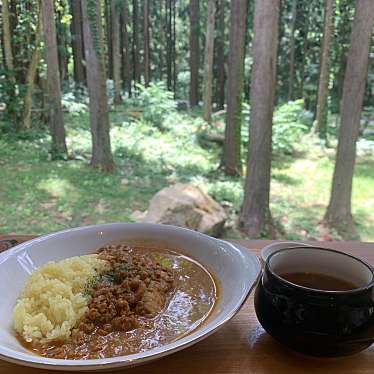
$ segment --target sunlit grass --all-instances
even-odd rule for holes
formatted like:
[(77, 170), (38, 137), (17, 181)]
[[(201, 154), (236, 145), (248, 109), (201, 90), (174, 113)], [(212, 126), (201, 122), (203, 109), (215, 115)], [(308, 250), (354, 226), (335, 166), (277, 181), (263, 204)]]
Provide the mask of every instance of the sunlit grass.
[[(272, 182), (272, 202), (271, 206), (273, 213), (284, 225), (289, 237), (299, 239), (318, 236), (316, 229), (322, 219), (329, 200), (334, 162), (333, 157), (325, 155), (319, 147), (313, 147), (308, 153), (308, 159), (297, 159), (289, 166), (280, 171), (284, 174), (299, 182), (295, 184), (282, 183), (274, 178)], [(355, 170), (352, 198), (352, 211), (362, 240), (372, 241), (374, 237), (374, 205), (373, 200), (374, 180), (373, 170), (370, 166), (373, 160), (367, 157), (359, 158)]]
[[(221, 154), (220, 146), (213, 144), (202, 148), (197, 135), (202, 120), (175, 112), (167, 118), (164, 130), (127, 116), (124, 107), (119, 107), (111, 116), (112, 127), (111, 132), (112, 146), (117, 168), (113, 174), (103, 174), (88, 167), (91, 145), (87, 112), (76, 116), (66, 115), (69, 150), (75, 159), (68, 161), (50, 161), (48, 151), (49, 137), (37, 137), (32, 140), (14, 140), (0, 141), (0, 232), (8, 232), (41, 234), (70, 227), (97, 223), (119, 221), (131, 221), (131, 213), (136, 210), (144, 211), (153, 195), (162, 188), (177, 182), (194, 182), (223, 204), (228, 211), (231, 223), (235, 222), (243, 196), (244, 179), (228, 177), (218, 170)], [(322, 148), (307, 138), (294, 157), (274, 155), (272, 175), (271, 200), (272, 214), (284, 238), (295, 239), (308, 239), (319, 238), (318, 225), (323, 216), (329, 197), (333, 167), (333, 152)], [(373, 156), (358, 157), (353, 186), (353, 212), (362, 240), (374, 240), (373, 194), (374, 184)], [(233, 236), (238, 234), (230, 230), (226, 235)]]

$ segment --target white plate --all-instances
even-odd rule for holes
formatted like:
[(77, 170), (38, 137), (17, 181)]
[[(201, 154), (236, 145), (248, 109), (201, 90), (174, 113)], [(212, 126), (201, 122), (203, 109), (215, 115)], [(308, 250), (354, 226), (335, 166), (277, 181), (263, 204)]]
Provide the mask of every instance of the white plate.
[[(193, 231), (172, 226), (141, 223), (128, 224), (124, 223), (114, 223), (77, 228), (55, 233), (26, 242), (5, 252), (0, 255), (0, 272), (2, 281), (0, 285), (1, 302), (0, 307), (0, 357), (5, 360), (27, 366), (57, 370), (102, 370), (132, 366), (160, 358), (190, 346), (210, 335), (233, 317), (243, 304), (259, 277), (261, 266), (256, 255), (243, 247), (209, 237)], [(217, 276), (220, 283), (220, 297), (215, 311), (208, 321), (189, 335), (161, 347), (136, 354), (103, 359), (81, 360), (66, 360), (46, 358), (34, 355), (20, 345), (15, 336), (12, 326), (12, 309), (28, 275), (38, 267), (52, 260), (59, 260), (73, 256), (91, 253), (99, 247), (113, 242), (126, 241), (151, 240), (155, 243), (161, 243), (179, 248), (185, 253), (196, 259)]]
[(266, 262), (266, 259), (274, 252), (278, 250), (289, 248), (302, 247), (311, 247), (311, 245), (305, 243), (292, 241), (284, 241), (282, 242), (276, 242), (268, 245), (264, 247), (261, 251), (261, 257), (264, 262)]

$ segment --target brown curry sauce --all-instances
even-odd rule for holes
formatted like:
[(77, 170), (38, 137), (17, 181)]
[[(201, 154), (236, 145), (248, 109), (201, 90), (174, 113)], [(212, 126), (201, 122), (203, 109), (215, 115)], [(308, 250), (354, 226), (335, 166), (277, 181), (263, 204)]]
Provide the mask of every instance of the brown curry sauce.
[(21, 338), (19, 339), (26, 348), (43, 357), (66, 359), (86, 359), (105, 358), (126, 355), (141, 352), (165, 345), (189, 334), (204, 323), (212, 312), (218, 297), (216, 283), (210, 273), (196, 261), (182, 254), (171, 250), (136, 246), (118, 245), (98, 249), (99, 257), (110, 262), (112, 270), (102, 276), (86, 290), (90, 295), (89, 309), (83, 319), (73, 331), (71, 339), (63, 343), (56, 342), (45, 344), (38, 342), (27, 343)]

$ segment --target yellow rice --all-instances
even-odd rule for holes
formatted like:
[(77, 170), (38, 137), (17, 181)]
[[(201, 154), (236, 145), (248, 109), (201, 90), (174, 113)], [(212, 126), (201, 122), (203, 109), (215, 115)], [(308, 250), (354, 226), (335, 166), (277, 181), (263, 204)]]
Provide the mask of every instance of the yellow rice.
[(90, 279), (105, 269), (108, 263), (97, 258), (97, 255), (87, 255), (69, 258), (58, 262), (49, 262), (33, 272), (28, 279), (22, 292), (14, 308), (14, 328), (27, 342), (38, 341), (43, 343), (54, 340), (64, 341), (70, 337), (71, 331), (87, 310), (88, 298), (83, 292), (85, 286)]

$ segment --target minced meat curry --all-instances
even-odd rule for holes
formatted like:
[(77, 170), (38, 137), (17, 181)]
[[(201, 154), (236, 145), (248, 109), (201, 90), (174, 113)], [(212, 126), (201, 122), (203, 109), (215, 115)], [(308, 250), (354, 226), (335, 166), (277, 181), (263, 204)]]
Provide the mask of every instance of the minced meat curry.
[(109, 269), (87, 283), (84, 292), (89, 299), (88, 310), (72, 332), (69, 341), (49, 343), (32, 342), (27, 347), (40, 355), (52, 358), (69, 359), (88, 359), (112, 357), (145, 351), (171, 342), (189, 333), (201, 324), (210, 314), (216, 300), (216, 288), (212, 277), (199, 263), (183, 255), (172, 251), (124, 245), (111, 245), (98, 249), (98, 258), (109, 262)]

